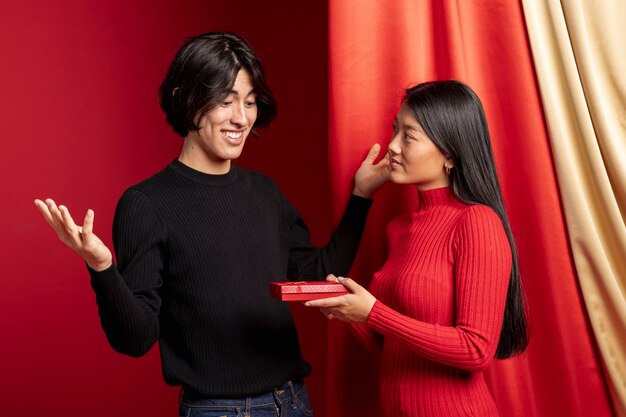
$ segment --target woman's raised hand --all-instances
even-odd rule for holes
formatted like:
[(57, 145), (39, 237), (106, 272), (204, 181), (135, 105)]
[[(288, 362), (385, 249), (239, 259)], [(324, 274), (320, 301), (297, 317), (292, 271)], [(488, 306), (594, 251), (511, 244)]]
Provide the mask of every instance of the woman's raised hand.
[(35, 204), (47, 222), (54, 230), (60, 239), (70, 248), (80, 255), (91, 268), (98, 271), (106, 270), (112, 263), (112, 253), (93, 232), (94, 213), (90, 208), (85, 216), (82, 227), (75, 224), (68, 210), (65, 206), (61, 205), (57, 207), (56, 203), (51, 199), (42, 200), (36, 199)]
[(380, 152), (381, 148), (379, 144), (374, 144), (369, 151), (368, 154), (357, 171), (354, 178), (355, 184), (353, 194), (363, 197), (370, 198), (377, 189), (388, 180), (390, 171), (389, 158), (388, 154), (377, 163), (374, 163)]

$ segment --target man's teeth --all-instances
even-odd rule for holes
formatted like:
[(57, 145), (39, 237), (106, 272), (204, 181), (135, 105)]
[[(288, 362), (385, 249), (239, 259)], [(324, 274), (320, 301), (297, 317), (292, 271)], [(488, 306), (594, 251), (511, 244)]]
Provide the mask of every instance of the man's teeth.
[(235, 139), (237, 139), (241, 137), (242, 132), (240, 131), (236, 132), (230, 131), (223, 131), (224, 134), (230, 138)]

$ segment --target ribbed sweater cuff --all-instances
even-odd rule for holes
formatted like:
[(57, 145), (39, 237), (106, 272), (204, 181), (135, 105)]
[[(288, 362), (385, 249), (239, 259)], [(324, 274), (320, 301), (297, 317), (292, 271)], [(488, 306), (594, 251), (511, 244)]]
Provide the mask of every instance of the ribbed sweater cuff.
[[(382, 334), (389, 333), (390, 326), (391, 322), (400, 324), (407, 318), (396, 311), (377, 300), (371, 310), (366, 323), (368, 327)], [(396, 316), (395, 320), (391, 319)]]
[(360, 224), (364, 223), (367, 217), (370, 208), (374, 200), (368, 198), (357, 196), (352, 194), (348, 202), (345, 212), (352, 224), (353, 223)]
[(356, 194), (351, 194), (351, 196), (349, 200), (349, 205), (354, 204), (356, 208), (357, 207), (358, 207), (362, 210), (368, 210), (372, 204), (373, 203), (373, 199), (368, 198), (355, 195)]
[(125, 285), (123, 279), (117, 270), (115, 263), (113, 263), (110, 267), (102, 271), (96, 271), (90, 267), (86, 264), (88, 271), (91, 277), (91, 285), (95, 291), (113, 291), (121, 286)]

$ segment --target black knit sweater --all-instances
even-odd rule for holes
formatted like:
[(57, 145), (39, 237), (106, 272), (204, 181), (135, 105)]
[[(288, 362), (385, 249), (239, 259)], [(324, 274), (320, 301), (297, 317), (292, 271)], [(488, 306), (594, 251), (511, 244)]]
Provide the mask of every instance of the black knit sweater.
[(263, 175), (233, 166), (228, 174), (208, 175), (175, 161), (158, 174), (128, 189), (118, 203), (113, 228), (113, 234), (117, 265), (101, 272), (90, 271), (103, 328), (112, 347), (119, 352), (133, 356), (143, 355), (159, 340), (164, 379), (169, 385), (181, 385), (209, 397), (241, 397), (268, 391), (290, 379), (302, 378), (310, 374), (310, 367), (301, 357), (297, 334), (288, 304), (270, 298), (268, 288), (269, 281), (324, 279), (329, 272), (344, 276), (348, 273), (357, 251), (371, 200), (352, 196), (343, 217), (330, 242), (323, 248), (313, 247), (306, 227), (297, 211), (285, 198), (273, 181)]

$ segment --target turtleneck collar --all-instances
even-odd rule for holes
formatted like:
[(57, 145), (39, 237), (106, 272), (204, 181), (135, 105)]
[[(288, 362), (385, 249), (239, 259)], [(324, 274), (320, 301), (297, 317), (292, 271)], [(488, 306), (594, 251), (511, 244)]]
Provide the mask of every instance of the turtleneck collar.
[(418, 205), (417, 209), (418, 211), (426, 209), (430, 207), (439, 206), (448, 206), (460, 204), (460, 202), (454, 194), (452, 187), (448, 186), (449, 187), (443, 187), (422, 191), (418, 191)]
[(181, 175), (186, 177), (196, 182), (212, 186), (221, 186), (233, 183), (237, 178), (238, 170), (232, 162), (229, 172), (222, 174), (208, 174), (194, 169), (188, 166), (176, 159), (169, 165), (172, 169)]

